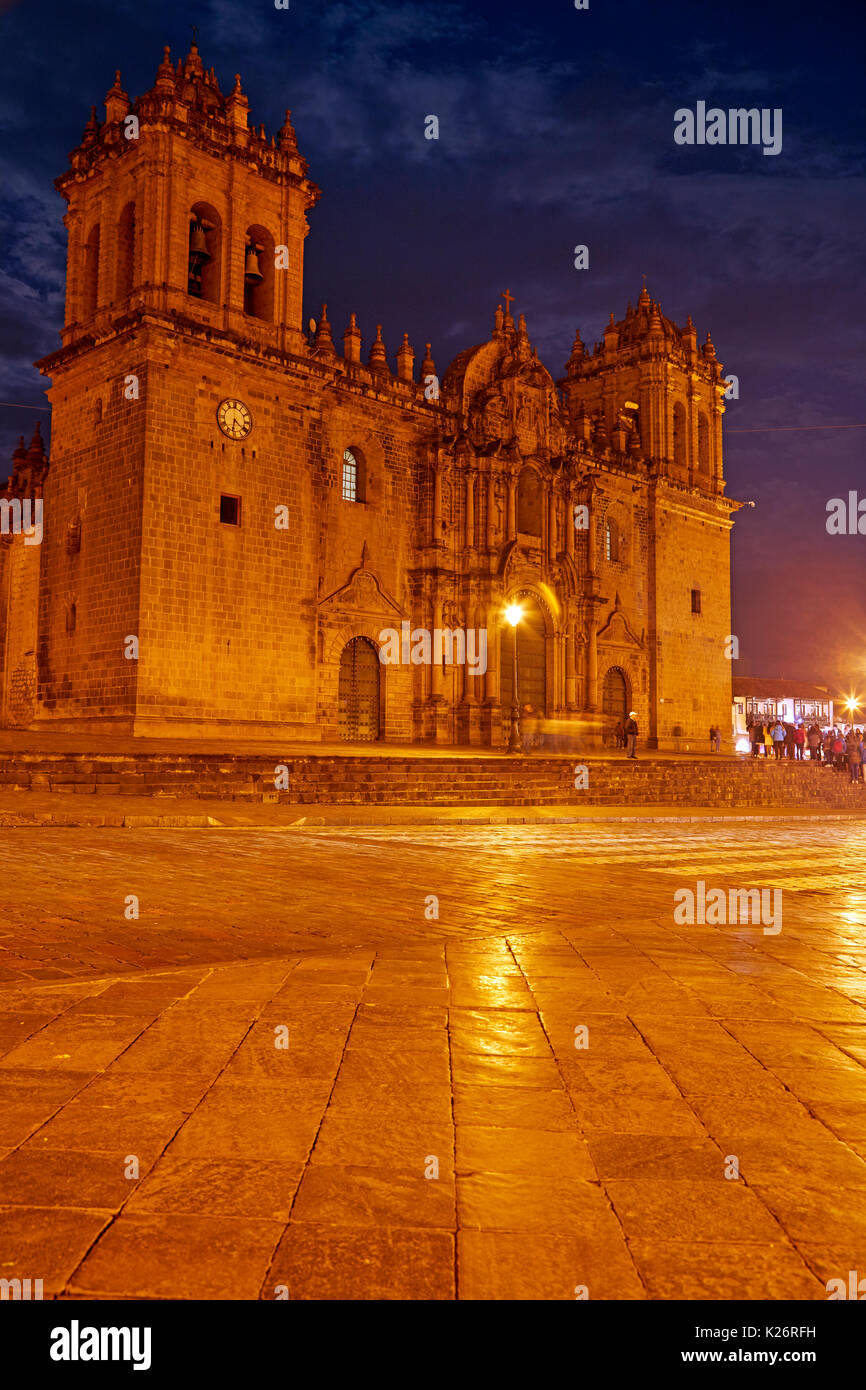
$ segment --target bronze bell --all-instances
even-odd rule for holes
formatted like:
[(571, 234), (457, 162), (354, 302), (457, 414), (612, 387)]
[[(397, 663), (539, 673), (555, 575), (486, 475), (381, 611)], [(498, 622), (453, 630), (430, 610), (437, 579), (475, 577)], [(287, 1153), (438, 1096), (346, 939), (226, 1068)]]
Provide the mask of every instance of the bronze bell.
[(262, 281), (264, 277), (260, 270), (258, 258), (259, 253), (257, 248), (253, 245), (247, 246), (245, 261), (245, 282), (250, 285), (254, 286)]
[(205, 230), (201, 223), (197, 221), (191, 225), (189, 248), (190, 255), (196, 256), (200, 261), (205, 261), (211, 258), (207, 248), (206, 235)]

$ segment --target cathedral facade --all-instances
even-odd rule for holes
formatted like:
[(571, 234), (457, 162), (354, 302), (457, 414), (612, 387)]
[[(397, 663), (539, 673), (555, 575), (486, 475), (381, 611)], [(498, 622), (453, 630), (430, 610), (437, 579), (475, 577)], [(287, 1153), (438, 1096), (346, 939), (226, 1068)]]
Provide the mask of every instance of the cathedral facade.
[[(303, 259), (308, 213), (320, 196), (298, 148), (289, 113), (275, 137), (253, 127), (239, 78), (226, 96), (194, 47), (176, 66), (166, 50), (152, 89), (132, 104), (117, 75), (100, 122), (94, 112), (57, 185), (69, 207), (66, 306), (61, 347), (37, 365), (51, 381), (52, 426), (50, 464), (39, 435), (15, 452), (0, 547), (0, 661), (3, 725), (168, 736), (453, 743), (501, 748), (508, 740), (515, 632), (503, 614), (517, 607), (518, 702), (535, 715), (608, 727), (633, 708), (651, 748), (726, 724), (731, 705), (729, 535), (737, 504), (724, 496), (721, 424), (726, 386), (711, 341), (669, 320), (646, 290), (591, 349), (577, 336), (561, 380), (543, 365), (507, 292), (492, 314), (490, 336), (439, 371), (428, 344), (419, 365), (407, 335), (390, 359), (378, 327), (366, 353), (354, 314), (337, 344), (325, 307), (305, 326)], [(44, 504), (41, 544), (6, 523), (25, 498)], [(384, 660), (385, 633), (401, 633), (398, 655)], [(459, 660), (467, 634), (485, 661)], [(427, 653), (424, 634), (446, 636)]]

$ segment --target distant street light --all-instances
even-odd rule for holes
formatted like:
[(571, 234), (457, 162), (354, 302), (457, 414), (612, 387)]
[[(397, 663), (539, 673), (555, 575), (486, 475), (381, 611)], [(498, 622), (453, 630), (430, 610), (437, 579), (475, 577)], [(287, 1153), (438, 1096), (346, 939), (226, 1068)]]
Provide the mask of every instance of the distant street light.
[(519, 604), (511, 604), (505, 610), (506, 619), (513, 629), (513, 689), (511, 713), (511, 727), (508, 748), (508, 753), (520, 753), (522, 749), (522, 742), (520, 728), (520, 715), (518, 699), (518, 626), (523, 616), (523, 611)]
[(849, 696), (845, 702), (845, 707), (849, 714), (849, 722), (852, 728), (854, 725), (854, 711), (860, 708), (860, 703), (857, 697)]

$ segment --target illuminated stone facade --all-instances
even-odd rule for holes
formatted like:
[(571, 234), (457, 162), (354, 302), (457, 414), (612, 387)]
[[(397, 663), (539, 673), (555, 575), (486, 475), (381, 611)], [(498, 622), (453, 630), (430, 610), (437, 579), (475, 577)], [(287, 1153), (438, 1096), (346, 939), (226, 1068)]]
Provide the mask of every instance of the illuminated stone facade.
[[(378, 329), (365, 361), (354, 315), (337, 350), (325, 310), (305, 329), (303, 259), (308, 213), (318, 199), (289, 118), (273, 139), (251, 127), (239, 79), (226, 97), (194, 48), (175, 68), (167, 50), (151, 91), (132, 105), (118, 78), (106, 98), (106, 121), (91, 120), (58, 186), (68, 204), (67, 299), (61, 349), (42, 361), (53, 409), (50, 468), (42, 467), (46, 535), (38, 548), (10, 535), (0, 547), (0, 634), (5, 724), (148, 734), (359, 738), (502, 746), (511, 698), (511, 639), (502, 608), (516, 599), (526, 612), (518, 637), (520, 702), (553, 719), (613, 718), (632, 707), (651, 746), (672, 747), (675, 728), (692, 737), (718, 722), (726, 729), (731, 701), (729, 535), (735, 504), (724, 497), (721, 422), (725, 384), (712, 344), (667, 319), (646, 291), (589, 353), (577, 337), (563, 380), (553, 381), (504, 295), (487, 342), (461, 353), (440, 377), (429, 348), (418, 368), (407, 337), (390, 360)], [(486, 632), (488, 664), (483, 675), (457, 663), (380, 663), (381, 633), (416, 629)], [(6, 494), (21, 493), (24, 464), (20, 450)]]

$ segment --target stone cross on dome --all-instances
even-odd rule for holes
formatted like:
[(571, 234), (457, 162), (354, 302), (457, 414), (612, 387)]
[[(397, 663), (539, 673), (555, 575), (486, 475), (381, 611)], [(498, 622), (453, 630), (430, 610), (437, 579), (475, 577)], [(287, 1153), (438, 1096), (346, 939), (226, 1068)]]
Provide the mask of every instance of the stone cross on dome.
[(510, 308), (510, 304), (515, 298), (507, 288), (505, 292), (501, 292), (501, 296), (506, 304), (506, 315), (510, 317), (511, 313)]

